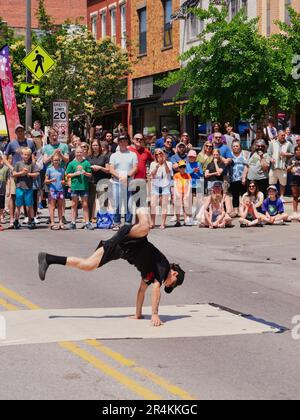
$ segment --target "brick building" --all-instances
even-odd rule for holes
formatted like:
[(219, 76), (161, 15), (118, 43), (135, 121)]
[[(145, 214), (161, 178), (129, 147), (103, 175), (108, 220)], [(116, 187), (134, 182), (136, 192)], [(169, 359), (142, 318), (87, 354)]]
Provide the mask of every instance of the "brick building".
[[(48, 14), (53, 17), (55, 23), (60, 24), (69, 19), (73, 22), (78, 18), (82, 17), (81, 23), (86, 24), (86, 0), (65, 0), (62, 2), (55, 0), (45, 0), (45, 6)], [(15, 28), (17, 33), (23, 33), (26, 26), (26, 0), (2, 0), (1, 5), (0, 16), (6, 21), (10, 27)], [(32, 27), (37, 28), (36, 12), (38, 5), (38, 0), (32, 0)]]
[(153, 132), (159, 134), (163, 126), (167, 126), (171, 130), (179, 132), (181, 128), (181, 121), (178, 114), (179, 106), (170, 107), (164, 106), (164, 103), (170, 102), (175, 95), (174, 89), (169, 89), (165, 92), (154, 83), (169, 72), (180, 68), (179, 56), (180, 52), (180, 40), (179, 23), (171, 21), (171, 15), (180, 5), (180, 0), (131, 0), (131, 50), (133, 58), (133, 73), (130, 81), (128, 98), (131, 103), (132, 127), (133, 132), (140, 131), (145, 134)]
[[(87, 23), (89, 28), (97, 40), (108, 37), (125, 50), (130, 49), (131, 25), (130, 18), (131, 8), (130, 10), (131, 0), (87, 0)], [(127, 101), (127, 97), (124, 97), (116, 107), (116, 109), (109, 112), (103, 117), (102, 122), (105, 128), (113, 130), (114, 123), (122, 123), (126, 127), (130, 127), (130, 105)]]

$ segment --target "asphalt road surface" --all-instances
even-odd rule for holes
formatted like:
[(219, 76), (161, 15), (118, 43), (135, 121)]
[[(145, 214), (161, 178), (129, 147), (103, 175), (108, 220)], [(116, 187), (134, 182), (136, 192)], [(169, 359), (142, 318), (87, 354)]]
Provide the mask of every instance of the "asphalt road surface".
[[(206, 336), (204, 326), (195, 337), (184, 337), (184, 331), (179, 331), (180, 321), (175, 317), (172, 321), (174, 327), (178, 321), (178, 337), (166, 338), (137, 338), (51, 342), (42, 344), (17, 344), (0, 347), (0, 399), (92, 399), (97, 400), (172, 399), (300, 399), (299, 381), (300, 373), (300, 340), (296, 339), (300, 332), (291, 320), (300, 313), (300, 259), (299, 250), (300, 222), (282, 226), (247, 229), (236, 228), (214, 231), (188, 227), (170, 228), (163, 232), (155, 230), (150, 233), (150, 240), (164, 252), (170, 261), (178, 261), (187, 272), (185, 284), (170, 295), (163, 294), (161, 305), (177, 308), (181, 305), (193, 305), (201, 303), (213, 303), (255, 317), (260, 322), (288, 328), (284, 333), (243, 334), (231, 335), (227, 330), (216, 336)], [(37, 253), (42, 250), (62, 255), (88, 256), (102, 239), (110, 237), (112, 233), (107, 231), (52, 232), (44, 226), (36, 231), (23, 230), (1, 232), (0, 311), (37, 310), (54, 310), (62, 309), (123, 308), (134, 307), (140, 279), (136, 270), (124, 261), (113, 262), (100, 270), (88, 274), (57, 267), (51, 268), (46, 283), (39, 282), (37, 271)], [(149, 307), (151, 295), (149, 291), (145, 304)], [(146, 319), (145, 328), (151, 329), (150, 323)], [(71, 326), (76, 328), (76, 316)], [(166, 324), (159, 328), (167, 328), (168, 318)]]

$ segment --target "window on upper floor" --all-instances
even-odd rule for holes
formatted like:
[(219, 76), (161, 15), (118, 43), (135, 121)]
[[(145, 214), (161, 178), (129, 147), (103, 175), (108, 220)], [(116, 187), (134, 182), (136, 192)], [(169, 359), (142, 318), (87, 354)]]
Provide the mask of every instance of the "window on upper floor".
[(230, 9), (229, 11), (230, 15), (230, 19), (232, 19), (243, 7), (247, 15), (248, 13), (248, 0), (231, 0), (230, 3)]
[[(204, 27), (204, 21), (199, 19), (197, 16), (192, 13), (188, 15), (187, 25), (188, 35), (187, 33), (188, 38), (188, 42), (191, 42), (196, 40), (199, 34), (203, 31)], [(200, 0), (198, 6), (200, 8), (202, 8), (202, 0)]]
[(292, 6), (292, 1), (290, 0), (285, 0), (285, 23), (289, 25), (291, 24), (291, 19), (290, 14), (288, 8)]
[(127, 45), (127, 41), (126, 22), (126, 4), (122, 4), (120, 7), (121, 28), (121, 48), (126, 49)]
[(266, 35), (269, 36), (271, 35), (271, 0), (267, 0), (267, 4), (266, 17), (266, 27), (267, 25)]
[(97, 15), (92, 15), (91, 18), (91, 31), (93, 35), (93, 36), (97, 41), (97, 35), (98, 37), (97, 30)]
[(173, 28), (171, 16), (172, 16), (172, 0), (162, 0), (163, 4), (164, 12), (164, 46), (165, 48), (170, 47), (173, 45), (173, 35), (172, 30)]
[(143, 8), (138, 10), (139, 24), (139, 54), (142, 55), (147, 54), (147, 12), (146, 8)]
[(110, 9), (111, 21), (111, 38), (112, 42), (116, 43), (116, 8), (114, 7)]
[(106, 27), (107, 23), (107, 16), (105, 11), (104, 10), (101, 14), (101, 35), (102, 39), (106, 37), (107, 35), (107, 31)]

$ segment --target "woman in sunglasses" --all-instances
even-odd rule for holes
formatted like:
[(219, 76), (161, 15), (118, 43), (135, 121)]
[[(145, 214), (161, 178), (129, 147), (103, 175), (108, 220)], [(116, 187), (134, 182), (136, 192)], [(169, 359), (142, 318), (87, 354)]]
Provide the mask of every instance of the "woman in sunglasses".
[(167, 161), (166, 155), (162, 149), (156, 149), (154, 155), (155, 161), (151, 163), (150, 167), (151, 187), (151, 228), (155, 227), (156, 216), (159, 210), (160, 206), (162, 210), (162, 221), (160, 229), (165, 229), (166, 225), (168, 204), (170, 199), (170, 189), (172, 178), (173, 171), (172, 168), (172, 163)]
[[(197, 161), (201, 166), (203, 170), (203, 173), (205, 173), (209, 164), (213, 161), (213, 144), (208, 141), (206, 141), (200, 153), (198, 154)], [(204, 182), (204, 190), (206, 193), (207, 189), (207, 179), (205, 179)]]
[(264, 199), (264, 195), (259, 189), (256, 182), (254, 181), (250, 181), (248, 185), (247, 192), (243, 195), (242, 200), (243, 203), (244, 199), (248, 197), (254, 205), (254, 206), (259, 213), (263, 212), (262, 211), (261, 207), (263, 203)]

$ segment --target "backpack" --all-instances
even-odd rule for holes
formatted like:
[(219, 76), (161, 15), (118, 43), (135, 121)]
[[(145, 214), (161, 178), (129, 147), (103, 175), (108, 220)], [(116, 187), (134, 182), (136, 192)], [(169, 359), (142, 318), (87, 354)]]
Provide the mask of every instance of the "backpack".
[(97, 215), (97, 221), (96, 225), (97, 229), (111, 229), (113, 224), (113, 214), (109, 213), (104, 213), (98, 212)]

